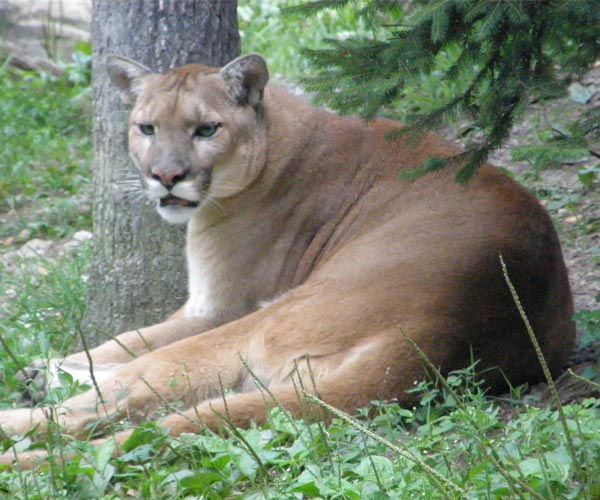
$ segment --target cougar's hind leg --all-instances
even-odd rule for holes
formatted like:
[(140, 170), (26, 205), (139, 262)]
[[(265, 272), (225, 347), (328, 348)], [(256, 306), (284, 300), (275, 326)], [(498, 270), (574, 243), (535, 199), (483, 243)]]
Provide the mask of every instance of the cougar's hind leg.
[[(267, 422), (270, 409), (279, 405), (296, 417), (312, 421), (327, 419), (330, 415), (316, 404), (311, 403), (307, 395), (313, 395), (332, 406), (352, 414), (359, 408), (367, 407), (373, 400), (397, 399), (404, 405), (413, 403), (414, 397), (406, 392), (423, 374), (422, 365), (410, 347), (387, 336), (378, 336), (362, 344), (328, 356), (297, 359), (292, 363), (295, 367), (289, 376), (266, 387), (262, 386), (248, 392), (213, 398), (185, 411), (167, 416), (159, 425), (168, 428), (172, 437), (184, 433), (195, 432), (204, 427), (215, 430), (225, 426), (248, 427), (253, 421), (260, 426)], [(403, 374), (400, 378), (400, 365)]]

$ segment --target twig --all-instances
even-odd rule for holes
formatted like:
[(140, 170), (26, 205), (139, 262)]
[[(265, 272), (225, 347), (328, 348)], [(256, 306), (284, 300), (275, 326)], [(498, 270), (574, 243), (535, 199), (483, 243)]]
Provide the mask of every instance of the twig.
[(231, 418), (227, 404), (226, 399), (225, 389), (222, 383), (222, 380), (219, 374), (219, 383), (223, 402), (225, 410), (225, 416), (218, 412), (211, 406), (212, 411), (227, 424), (229, 431), (244, 445), (248, 452), (252, 455), (254, 459), (266, 478), (270, 477), (268, 470), (259, 456), (242, 434), (236, 427)]
[(599, 384), (594, 381), (577, 374), (570, 368), (566, 371), (570, 376), (574, 378), (580, 382), (584, 383), (592, 387), (597, 390), (600, 390), (600, 384)]
[(89, 350), (85, 336), (80, 328), (78, 326), (77, 330), (82, 344), (83, 350), (85, 354), (88, 361), (90, 377), (93, 385), (99, 398), (101, 406), (104, 410), (105, 415), (108, 417), (108, 411), (105, 402), (104, 398), (101, 391), (98, 383), (95, 377), (93, 365), (93, 360), (90, 354)]
[(195, 421), (180, 410), (176, 408), (174, 403), (168, 400), (155, 389), (144, 377), (140, 375), (139, 378), (158, 399), (172, 412), (178, 415), (192, 424), (199, 427), (201, 430), (200, 422)]
[(65, 72), (65, 70), (50, 60), (46, 58), (34, 56), (27, 54), (18, 48), (12, 43), (4, 41), (0, 41), (0, 51), (8, 53), (8, 60), (10, 65), (18, 69), (29, 71), (40, 70), (51, 74), (58, 77), (62, 76)]
[[(117, 338), (117, 336), (111, 334), (99, 328), (94, 328), (96, 332), (108, 338), (113, 341), (133, 358), (139, 357), (130, 349)], [(141, 335), (137, 329), (138, 333), (142, 339), (145, 345), (147, 345), (145, 339)]]

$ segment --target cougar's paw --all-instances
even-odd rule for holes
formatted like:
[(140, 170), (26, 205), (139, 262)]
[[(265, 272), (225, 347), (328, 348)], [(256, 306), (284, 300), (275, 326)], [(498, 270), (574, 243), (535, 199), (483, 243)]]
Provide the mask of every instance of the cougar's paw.
[(101, 383), (114, 378), (123, 365), (116, 363), (108, 363), (94, 364), (92, 369), (87, 362), (68, 358), (62, 359), (38, 360), (33, 363), (19, 375), (23, 388), (23, 401), (32, 404), (37, 403), (44, 399), (50, 390), (61, 386), (61, 373), (67, 374), (80, 386), (89, 386)]
[(65, 372), (73, 376), (73, 379), (78, 381), (82, 378), (86, 378), (84, 374), (89, 373), (89, 364), (67, 359), (59, 359), (38, 359), (31, 363), (26, 369), (17, 375), (23, 387), (22, 396), (22, 401), (26, 403), (35, 404), (41, 402), (48, 394), (53, 389), (61, 386), (60, 372)]
[(32, 405), (38, 403), (44, 399), (51, 388), (55, 386), (58, 380), (57, 367), (61, 360), (49, 360), (37, 359), (23, 370), (19, 372), (17, 376), (21, 384), (22, 390), (22, 401)]

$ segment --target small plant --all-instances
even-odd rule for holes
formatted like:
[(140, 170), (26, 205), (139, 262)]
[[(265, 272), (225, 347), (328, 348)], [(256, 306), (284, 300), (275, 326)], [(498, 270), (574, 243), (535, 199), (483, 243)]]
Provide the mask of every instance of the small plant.
[(578, 178), (584, 188), (591, 189), (596, 186), (600, 169), (600, 164), (594, 161), (591, 153), (590, 142), (597, 140), (599, 134), (595, 131), (596, 123), (590, 123), (589, 112), (582, 112), (580, 116), (574, 119), (569, 119), (570, 123), (565, 126), (557, 122), (553, 123), (551, 128), (540, 128), (534, 143), (517, 147), (512, 149), (512, 159), (516, 161), (525, 161), (532, 167), (532, 173), (536, 175), (545, 170), (559, 167), (565, 164), (581, 165), (578, 169)]
[[(462, 389), (452, 394), (453, 404), (438, 408), (427, 386), (421, 386), (423, 399), (415, 409), (400, 408), (395, 402), (376, 403), (356, 419), (333, 409), (336, 418), (328, 425), (295, 420), (280, 408), (273, 409), (266, 427), (243, 430), (229, 429), (225, 423), (221, 434), (203, 431), (173, 439), (153, 423), (139, 426), (124, 444), (117, 458), (112, 440), (96, 448), (55, 433), (46, 444), (51, 456), (27, 472), (0, 472), (0, 491), (20, 499), (96, 498), (115, 499), (133, 495), (138, 498), (165, 499), (209, 498), (288, 499), (315, 498), (329, 499), (436, 498), (466, 499), (533, 498), (593, 498), (597, 465), (600, 459), (598, 402), (591, 400), (566, 407), (564, 414), (570, 435), (577, 440), (576, 457), (571, 457), (561, 423), (556, 410), (523, 406), (515, 407), (483, 397), (470, 371), (452, 373), (446, 382)], [(27, 437), (22, 442), (4, 441), (5, 445), (15, 444), (25, 450), (30, 444)], [(426, 419), (416, 414), (424, 407), (431, 408)], [(60, 458), (65, 456), (72, 457), (61, 466)], [(511, 420), (505, 417), (508, 411), (515, 413)], [(576, 471), (587, 471), (582, 479)], [(314, 404), (324, 404), (313, 398)]]

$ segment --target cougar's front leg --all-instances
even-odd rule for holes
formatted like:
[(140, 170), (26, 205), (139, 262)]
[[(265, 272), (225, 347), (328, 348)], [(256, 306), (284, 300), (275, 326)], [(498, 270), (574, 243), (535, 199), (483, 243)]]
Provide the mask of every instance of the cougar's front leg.
[[(101, 364), (108, 363), (126, 363), (140, 356), (183, 339), (202, 333), (216, 326), (211, 321), (201, 318), (179, 318), (170, 320), (151, 326), (125, 333), (89, 351), (93, 363)], [(88, 361), (88, 353), (80, 352), (65, 358), (69, 360)]]
[[(38, 360), (31, 364), (20, 377), (24, 385), (24, 399), (33, 402), (40, 401), (47, 394), (48, 390), (59, 385), (59, 370), (65, 371), (70, 374), (74, 379), (83, 384), (92, 384), (92, 377), (98, 382), (109, 379), (120, 364), (125, 364), (140, 356), (185, 338), (202, 333), (215, 326), (210, 321), (200, 318), (182, 319), (176, 313), (171, 320), (138, 330), (127, 332), (89, 351), (76, 353), (63, 359)], [(90, 367), (90, 357), (93, 362)]]
[[(70, 433), (80, 437), (97, 423), (109, 422), (127, 418), (135, 422), (147, 421), (156, 417), (158, 409), (172, 403), (184, 409), (206, 399), (218, 396), (222, 390), (236, 387), (245, 369), (242, 360), (247, 352), (250, 334), (244, 333), (253, 330), (248, 325), (251, 319), (245, 318), (224, 326), (174, 343), (139, 357), (123, 365), (117, 365), (111, 370), (107, 370), (106, 376), (98, 382), (99, 393), (93, 388), (62, 403), (51, 416)], [(19, 409), (0, 412), (0, 427), (9, 434), (22, 434), (37, 425), (40, 432), (44, 433), (49, 415), (45, 409)], [(190, 323), (186, 319), (179, 326), (190, 327)]]

